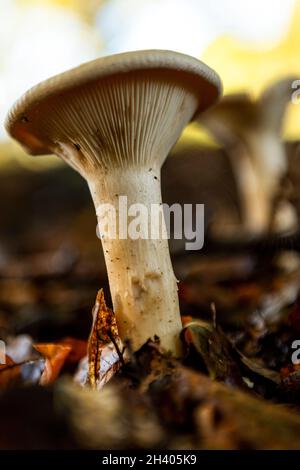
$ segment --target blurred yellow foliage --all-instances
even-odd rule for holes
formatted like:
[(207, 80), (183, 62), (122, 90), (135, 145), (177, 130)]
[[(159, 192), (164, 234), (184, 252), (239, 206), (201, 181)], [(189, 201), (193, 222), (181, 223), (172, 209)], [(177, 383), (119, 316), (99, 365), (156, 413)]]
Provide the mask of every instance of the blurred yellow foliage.
[(188, 145), (195, 145), (212, 147), (216, 148), (220, 148), (220, 146), (215, 140), (211, 134), (199, 124), (192, 122), (185, 128), (183, 132), (174, 149), (174, 153), (175, 153)]

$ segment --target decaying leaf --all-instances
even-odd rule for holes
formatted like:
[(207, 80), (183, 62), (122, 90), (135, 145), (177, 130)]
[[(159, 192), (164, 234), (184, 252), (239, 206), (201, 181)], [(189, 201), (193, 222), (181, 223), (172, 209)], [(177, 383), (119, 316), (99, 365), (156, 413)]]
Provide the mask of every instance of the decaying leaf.
[(71, 351), (67, 357), (67, 362), (71, 364), (77, 364), (87, 353), (87, 341), (69, 337), (66, 337), (59, 341), (59, 345), (69, 346), (71, 347)]
[(10, 357), (6, 355), (5, 360), (6, 358), (5, 364), (0, 364), (0, 388), (2, 389), (12, 385), (20, 376), (20, 370), (19, 366), (14, 363)]
[(296, 392), (299, 393), (300, 391), (300, 364), (290, 364), (290, 365), (281, 369), (280, 372), (282, 386), (288, 391)]
[(280, 384), (280, 374), (276, 371), (263, 366), (258, 360), (248, 358), (239, 351), (238, 352), (241, 360), (244, 365), (254, 373), (264, 378), (273, 382), (278, 385)]
[(118, 334), (118, 330), (114, 312), (106, 306), (103, 289), (98, 292), (93, 312), (93, 323), (91, 332), (88, 343), (89, 381), (92, 388), (101, 388), (120, 367), (120, 362), (121, 354), (120, 350), (121, 346), (121, 341)]
[(87, 355), (81, 359), (78, 364), (73, 378), (74, 382), (82, 386), (86, 385), (88, 381), (88, 370), (89, 366), (88, 361), (88, 357)]
[(6, 359), (5, 364), (0, 365), (0, 389), (10, 388), (16, 385), (22, 385), (35, 384), (39, 382), (42, 373), (44, 369), (45, 361), (39, 357), (37, 353), (33, 350), (31, 337), (27, 335), (20, 335), (13, 337), (8, 337), (6, 341)]
[(42, 375), (40, 381), (40, 385), (48, 385), (54, 383), (66, 361), (67, 358), (71, 351), (72, 347), (68, 345), (49, 343), (43, 343), (34, 345), (34, 347), (45, 359), (45, 367)]
[(233, 357), (233, 353), (231, 345), (219, 326), (204, 321), (199, 319), (196, 319), (191, 322), (186, 324), (182, 332), (182, 336), (187, 348), (187, 354), (188, 356), (196, 352), (200, 357), (205, 366), (210, 377), (217, 380), (223, 381), (228, 384), (244, 388), (244, 384), (241, 373), (237, 364)]
[[(272, 404), (242, 391), (231, 388), (222, 383), (213, 380), (200, 373), (185, 367), (174, 360), (162, 355), (156, 347), (149, 343), (145, 346), (142, 354), (138, 357), (138, 361), (143, 368), (145, 377), (140, 386), (141, 390), (150, 396), (160, 417), (161, 422), (175, 433), (184, 433), (184, 429), (188, 431), (193, 430), (193, 439), (189, 444), (189, 448), (200, 449), (298, 449), (300, 445), (300, 418), (298, 414), (281, 405)], [(155, 368), (156, 374), (152, 373)]]
[(35, 344), (34, 347), (46, 360), (45, 364), (45, 368), (40, 381), (41, 385), (48, 385), (54, 382), (59, 375), (63, 367), (67, 364), (73, 365), (78, 363), (86, 354), (87, 346), (87, 342), (73, 338), (68, 337), (59, 341), (59, 343), (53, 343)]
[(8, 356), (6, 356), (6, 364), (0, 365), (0, 389), (4, 389), (11, 388), (17, 385), (22, 385), (35, 384), (39, 382), (42, 373), (44, 369), (44, 360), (38, 359), (34, 360), (30, 360), (20, 363), (16, 363)]

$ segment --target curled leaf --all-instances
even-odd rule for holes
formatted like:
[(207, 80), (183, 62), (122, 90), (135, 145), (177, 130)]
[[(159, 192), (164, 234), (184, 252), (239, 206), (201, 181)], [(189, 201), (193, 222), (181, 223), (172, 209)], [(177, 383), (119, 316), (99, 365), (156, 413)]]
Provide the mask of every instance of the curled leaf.
[(276, 371), (263, 366), (259, 361), (251, 358), (251, 359), (247, 357), (239, 351), (237, 350), (238, 353), (242, 362), (246, 367), (248, 369), (259, 376), (271, 381), (278, 385), (280, 384), (280, 374)]
[(42, 375), (40, 381), (40, 385), (48, 385), (54, 383), (57, 378), (69, 355), (71, 351), (72, 347), (68, 345), (48, 343), (34, 345), (34, 347), (45, 359), (45, 367)]
[(88, 345), (89, 382), (92, 388), (101, 388), (111, 377), (119, 369), (121, 361), (121, 352), (120, 354), (121, 341), (119, 337), (115, 314), (111, 309), (106, 306), (103, 289), (98, 292), (93, 312), (93, 324), (91, 333), (89, 338)]
[[(225, 335), (220, 328), (202, 320), (197, 320), (187, 323), (182, 331), (182, 336), (187, 348), (187, 356), (198, 355), (198, 362), (200, 365), (199, 357), (205, 366), (210, 377), (224, 382), (228, 384), (244, 388), (243, 380), (238, 366), (233, 357), (233, 353), (231, 345)], [(192, 361), (197, 363), (197, 358)]]

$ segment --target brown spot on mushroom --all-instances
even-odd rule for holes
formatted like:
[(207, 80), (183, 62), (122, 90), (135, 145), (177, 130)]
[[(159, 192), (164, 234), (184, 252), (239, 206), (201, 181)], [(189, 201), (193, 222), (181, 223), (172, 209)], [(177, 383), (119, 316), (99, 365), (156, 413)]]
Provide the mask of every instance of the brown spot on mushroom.
[(136, 276), (132, 276), (131, 281), (132, 285), (133, 295), (136, 300), (140, 299), (143, 294), (147, 292), (147, 289), (144, 283), (140, 278)]
[(157, 271), (149, 271), (145, 273), (145, 277), (151, 279), (157, 279), (161, 277), (162, 273)]

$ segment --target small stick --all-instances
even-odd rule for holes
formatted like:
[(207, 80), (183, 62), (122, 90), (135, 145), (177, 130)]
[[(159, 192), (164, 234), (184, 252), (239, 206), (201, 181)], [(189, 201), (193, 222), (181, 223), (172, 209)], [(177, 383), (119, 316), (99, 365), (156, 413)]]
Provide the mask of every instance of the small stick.
[(108, 331), (108, 336), (113, 344), (116, 350), (119, 357), (121, 363), (124, 368), (125, 366), (125, 362), (123, 356), (123, 354), (125, 350), (125, 348), (123, 349), (123, 353), (121, 352), (119, 347), (115, 339), (111, 333), (109, 332)]

